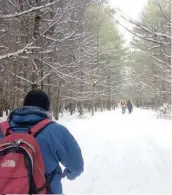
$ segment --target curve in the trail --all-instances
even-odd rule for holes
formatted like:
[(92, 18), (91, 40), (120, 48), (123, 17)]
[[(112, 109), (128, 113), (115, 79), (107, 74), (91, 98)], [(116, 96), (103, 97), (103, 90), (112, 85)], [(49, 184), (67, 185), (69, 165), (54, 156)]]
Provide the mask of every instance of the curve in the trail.
[(60, 122), (66, 125), (74, 135), (79, 143), (82, 149), (85, 162), (85, 170), (81, 177), (74, 181), (63, 180), (64, 190), (65, 193), (107, 193), (167, 193), (165, 194), (171, 193), (171, 175), (170, 162), (172, 145), (171, 126), (171, 121), (160, 120), (156, 120), (154, 112), (136, 109), (132, 115), (122, 115), (120, 110), (109, 112), (99, 113), (95, 116), (87, 119), (75, 119), (66, 121), (65, 118)]

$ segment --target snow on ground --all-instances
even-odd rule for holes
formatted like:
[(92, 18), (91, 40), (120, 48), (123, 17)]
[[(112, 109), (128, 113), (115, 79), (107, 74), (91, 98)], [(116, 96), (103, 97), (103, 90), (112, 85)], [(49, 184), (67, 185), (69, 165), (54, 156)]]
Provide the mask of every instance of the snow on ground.
[(0, 122), (4, 122), (3, 121), (7, 120), (6, 112), (3, 112), (3, 116), (1, 117), (0, 118)]
[(135, 109), (133, 115), (122, 115), (120, 110), (108, 112), (98, 113), (93, 117), (87, 115), (86, 119), (78, 119), (74, 116), (65, 115), (59, 122), (68, 127), (80, 145), (85, 162), (85, 170), (83, 174), (74, 181), (69, 181), (65, 178), (62, 182), (64, 187), (64, 193), (68, 193), (73, 194), (80, 193), (87, 194), (94, 193), (98, 194), (103, 193), (150, 193), (163, 193), (167, 194), (172, 192), (171, 173), (171, 162), (172, 140), (172, 121), (162, 120), (157, 120), (154, 112), (146, 110)]

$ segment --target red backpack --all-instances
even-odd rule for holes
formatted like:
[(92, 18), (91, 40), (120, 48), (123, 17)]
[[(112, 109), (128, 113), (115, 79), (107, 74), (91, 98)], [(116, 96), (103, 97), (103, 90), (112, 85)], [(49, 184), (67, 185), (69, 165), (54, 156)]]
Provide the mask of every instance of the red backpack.
[(22, 133), (12, 133), (12, 129), (7, 121), (0, 123), (0, 130), (4, 137), (0, 142), (0, 194), (47, 194), (47, 184), (45, 175), (44, 164), (41, 152), (39, 146), (36, 141), (35, 137), (48, 125), (53, 121), (46, 119), (38, 123), (26, 132)]

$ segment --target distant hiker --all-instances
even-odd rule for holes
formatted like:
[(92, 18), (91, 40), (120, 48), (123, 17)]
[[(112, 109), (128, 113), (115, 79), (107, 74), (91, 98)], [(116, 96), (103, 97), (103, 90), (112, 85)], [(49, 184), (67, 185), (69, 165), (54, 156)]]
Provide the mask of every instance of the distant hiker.
[(128, 100), (127, 105), (129, 113), (131, 113), (133, 110), (133, 106), (130, 100)]
[(122, 101), (121, 99), (120, 104), (122, 111), (123, 115), (125, 113), (127, 106), (127, 104), (124, 98), (122, 98)]
[[(47, 194), (45, 193), (59, 194), (63, 193), (61, 181), (62, 177), (66, 177), (70, 180), (73, 180), (83, 172), (83, 165), (84, 165), (81, 151), (79, 146), (74, 138), (65, 127), (52, 121), (49, 117), (50, 102), (47, 94), (40, 90), (31, 90), (25, 98), (23, 107), (12, 111), (7, 121), (0, 124), (0, 194)], [(63, 172), (59, 164), (60, 162), (65, 168)]]

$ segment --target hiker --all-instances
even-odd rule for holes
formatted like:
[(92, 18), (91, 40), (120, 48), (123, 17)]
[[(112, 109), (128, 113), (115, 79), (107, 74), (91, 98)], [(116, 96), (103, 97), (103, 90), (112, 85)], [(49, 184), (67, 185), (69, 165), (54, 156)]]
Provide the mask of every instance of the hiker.
[(126, 102), (124, 98), (122, 98), (122, 101), (121, 99), (120, 104), (122, 111), (123, 115), (125, 113), (127, 105), (126, 106)]
[(130, 100), (128, 100), (127, 105), (127, 109), (128, 107), (129, 115), (133, 110), (133, 106)]
[[(12, 111), (8, 118), (8, 123), (6, 122), (0, 124), (0, 128), (1, 132), (0, 137), (0, 175), (1, 173), (0, 182), (0, 194), (38, 194), (36, 193), (45, 194), (47, 193), (52, 194), (63, 194), (61, 179), (65, 177), (70, 180), (73, 180), (83, 172), (83, 166), (84, 164), (81, 151), (79, 146), (75, 139), (65, 127), (57, 123), (53, 122), (49, 119), (50, 102), (47, 94), (40, 90), (32, 90), (25, 96), (23, 107)], [(59, 164), (60, 163), (65, 167), (63, 172)], [(2, 149), (5, 152), (1, 152)]]

